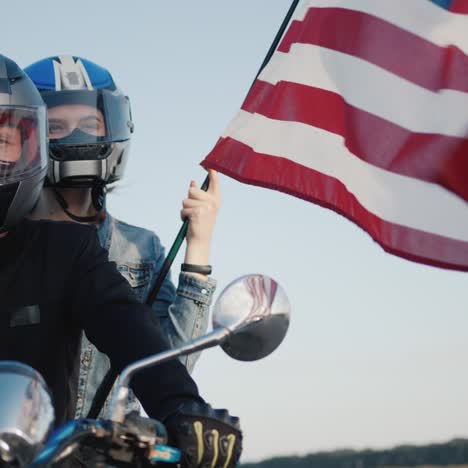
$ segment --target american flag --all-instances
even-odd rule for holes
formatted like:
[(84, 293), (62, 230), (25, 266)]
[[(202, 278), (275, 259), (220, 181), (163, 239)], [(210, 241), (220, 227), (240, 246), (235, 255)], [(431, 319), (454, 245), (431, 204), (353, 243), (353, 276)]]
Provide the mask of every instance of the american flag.
[(468, 0), (308, 0), (300, 3), (278, 48), (255, 82), (239, 112), (202, 164), (243, 182), (282, 191), (332, 209), (358, 224), (387, 251), (414, 261), (468, 271)]

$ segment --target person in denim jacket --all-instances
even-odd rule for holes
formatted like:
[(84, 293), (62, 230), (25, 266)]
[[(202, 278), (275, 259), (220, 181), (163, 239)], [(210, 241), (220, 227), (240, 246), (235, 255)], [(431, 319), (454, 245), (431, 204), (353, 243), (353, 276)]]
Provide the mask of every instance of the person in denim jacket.
[[(115, 262), (119, 271), (127, 280), (140, 301), (145, 302), (155, 282), (165, 258), (165, 252), (158, 237), (151, 231), (125, 223), (111, 216), (105, 208), (106, 186), (119, 180), (123, 174), (129, 150), (129, 142), (133, 128), (129, 99), (116, 86), (110, 73), (105, 69), (83, 58), (68, 56), (46, 58), (24, 69), (39, 90), (48, 107), (49, 127), (49, 169), (46, 185), (31, 216), (35, 219), (67, 220), (95, 224), (100, 244), (108, 250), (110, 260)], [(216, 284), (214, 280), (201, 272), (180, 272), (177, 291), (168, 274), (152, 307), (171, 345), (177, 346), (206, 332), (210, 305)], [(208, 265), (211, 237), (220, 201), (217, 174), (210, 170), (210, 187), (205, 193), (192, 181), (180, 216), (190, 219), (184, 263), (200, 266)], [(85, 417), (90, 408), (97, 389), (110, 367), (109, 359), (101, 353), (83, 335), (76, 417)], [(199, 355), (195, 354), (181, 359), (190, 373)], [(132, 394), (127, 409), (138, 409), (139, 405)], [(106, 416), (109, 402), (108, 398), (102, 414)]]

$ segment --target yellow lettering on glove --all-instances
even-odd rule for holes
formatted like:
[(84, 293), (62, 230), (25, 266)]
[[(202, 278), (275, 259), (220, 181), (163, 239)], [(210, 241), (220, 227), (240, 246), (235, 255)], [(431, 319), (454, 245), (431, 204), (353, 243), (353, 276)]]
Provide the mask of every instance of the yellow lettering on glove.
[(219, 432), (216, 430), (212, 430), (211, 433), (213, 437), (213, 460), (210, 468), (216, 468), (216, 465), (219, 454)]
[(197, 439), (198, 452), (197, 465), (200, 465), (203, 458), (204, 452), (203, 430), (203, 424), (199, 421), (195, 421), (193, 425), (194, 429)]
[(226, 461), (223, 467), (224, 468), (228, 468), (230, 462), (233, 454), (234, 447), (236, 440), (236, 436), (233, 434), (229, 434), (227, 437), (229, 444), (227, 450), (227, 454)]

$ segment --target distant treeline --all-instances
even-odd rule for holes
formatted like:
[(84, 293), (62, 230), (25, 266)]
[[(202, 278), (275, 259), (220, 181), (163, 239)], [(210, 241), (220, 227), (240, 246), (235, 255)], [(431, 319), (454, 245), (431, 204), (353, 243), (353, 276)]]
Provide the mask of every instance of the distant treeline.
[(468, 439), (455, 439), (446, 443), (417, 446), (406, 445), (384, 450), (365, 450), (361, 451), (347, 450), (339, 450), (332, 452), (322, 452), (299, 457), (284, 457), (270, 459), (262, 462), (242, 464), (242, 468), (361, 468), (394, 467), (443, 466), (468, 464)]

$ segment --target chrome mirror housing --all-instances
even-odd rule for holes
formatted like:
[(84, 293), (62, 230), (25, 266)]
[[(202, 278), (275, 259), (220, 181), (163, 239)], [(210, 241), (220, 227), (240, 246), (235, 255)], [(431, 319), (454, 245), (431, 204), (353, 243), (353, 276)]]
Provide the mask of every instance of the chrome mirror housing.
[(15, 361), (0, 361), (0, 387), (3, 395), (0, 401), (0, 460), (6, 463), (14, 463), (14, 466), (29, 466), (41, 444), (45, 441), (54, 423), (54, 411), (49, 391), (41, 375), (29, 366)]
[(240, 361), (251, 361), (261, 359), (269, 355), (281, 344), (288, 330), (290, 318), (290, 303), (282, 287), (273, 279), (265, 275), (255, 274), (240, 277), (228, 285), (223, 291), (216, 302), (213, 313), (213, 329), (225, 328), (231, 331), (221, 345), (222, 349), (230, 356)]

